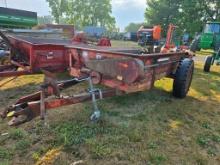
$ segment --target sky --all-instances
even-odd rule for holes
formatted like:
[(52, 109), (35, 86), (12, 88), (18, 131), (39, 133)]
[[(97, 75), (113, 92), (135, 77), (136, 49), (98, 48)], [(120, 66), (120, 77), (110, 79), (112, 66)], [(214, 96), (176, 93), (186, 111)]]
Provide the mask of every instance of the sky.
[[(116, 19), (117, 25), (120, 29), (121, 31), (131, 22), (139, 23), (144, 21), (144, 13), (146, 6), (146, 0), (112, 0), (112, 14)], [(5, 7), (5, 2), (7, 3), (7, 7), (12, 8), (27, 10), (37, 12), (39, 16), (50, 15), (50, 9), (46, 0), (0, 0), (0, 5), (1, 7)]]

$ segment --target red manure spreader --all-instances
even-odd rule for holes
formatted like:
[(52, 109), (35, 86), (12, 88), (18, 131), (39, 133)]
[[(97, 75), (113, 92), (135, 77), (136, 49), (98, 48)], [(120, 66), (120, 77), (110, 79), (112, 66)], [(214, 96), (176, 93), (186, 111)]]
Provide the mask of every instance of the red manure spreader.
[[(187, 94), (191, 84), (194, 68), (194, 62), (190, 53), (184, 50), (162, 50), (158, 53), (147, 53), (140, 49), (107, 47), (90, 45), (83, 43), (61, 42), (57, 40), (56, 42), (49, 41), (44, 44), (39, 40), (25, 40), (9, 37), (10, 42), (17, 51), (11, 60), (12, 66), (21, 67), (24, 71), (8, 71), (0, 72), (0, 77), (8, 74), (13, 75), (17, 75), (41, 71), (45, 74), (45, 80), (38, 92), (23, 97), (17, 100), (15, 104), (4, 109), (0, 114), (1, 118), (13, 118), (9, 121), (9, 125), (14, 126), (30, 121), (39, 115), (42, 120), (46, 118), (47, 111), (58, 107), (85, 102), (91, 100), (93, 104), (94, 111), (90, 118), (94, 121), (100, 118), (100, 111), (97, 105), (97, 100), (118, 95), (122, 95), (135, 92), (150, 90), (154, 85), (155, 81), (165, 77), (174, 79), (173, 86), (173, 95), (178, 98), (184, 98)], [(62, 95), (62, 90), (73, 86), (82, 82), (88, 82), (88, 88), (87, 92), (65, 96)], [(63, 70), (68, 70), (72, 78), (64, 81), (58, 81), (54, 72)], [(22, 59), (16, 58), (18, 53), (23, 54)], [(97, 83), (107, 88), (96, 88)], [(51, 62), (46, 61), (51, 59)]]
[[(64, 56), (69, 58), (69, 60), (63, 59), (64, 60), (69, 61), (68, 66), (70, 74), (73, 78), (72, 79), (58, 82), (55, 76), (50, 72), (45, 70), (44, 72), (46, 76), (45, 83), (41, 86), (41, 90), (33, 94), (21, 98), (13, 105), (1, 112), (1, 118), (12, 117), (12, 118), (8, 125), (18, 125), (22, 123), (27, 122), (38, 116), (44, 119), (48, 110), (67, 105), (80, 103), (87, 101), (92, 100), (94, 108), (94, 112), (91, 117), (91, 120), (96, 120), (100, 117), (100, 112), (96, 103), (97, 99), (102, 99), (108, 97), (152, 89), (155, 81), (164, 77), (168, 77), (174, 79), (173, 88), (173, 96), (180, 98), (184, 98), (189, 90), (192, 78), (194, 67), (194, 63), (190, 54), (184, 51), (163, 53), (143, 54), (140, 50), (136, 49), (108, 48), (106, 47), (90, 46), (82, 44), (80, 45), (70, 45), (60, 46), (54, 45), (51, 49), (65, 54)], [(89, 82), (89, 88), (88, 92), (77, 94), (70, 96), (62, 96), (61, 90), (85, 81)], [(101, 84), (109, 88), (106, 89), (98, 89), (94, 87), (94, 84)], [(59, 69), (64, 69), (63, 65), (57, 65)], [(57, 97), (50, 97), (54, 95)], [(43, 50), (37, 50), (40, 52)]]

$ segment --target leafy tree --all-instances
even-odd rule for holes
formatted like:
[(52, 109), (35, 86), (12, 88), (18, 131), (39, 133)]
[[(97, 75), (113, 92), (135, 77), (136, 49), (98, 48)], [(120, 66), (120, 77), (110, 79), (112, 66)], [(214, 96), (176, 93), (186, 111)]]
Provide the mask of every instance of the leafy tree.
[(162, 25), (163, 29), (167, 29), (168, 23), (172, 23), (178, 26), (179, 31), (183, 31), (185, 30), (189, 32), (192, 36), (195, 32), (201, 31), (202, 28), (204, 24), (208, 21), (220, 21), (220, 1), (218, 0), (177, 0), (179, 1), (173, 0), (147, 0), (147, 6), (146, 10), (145, 15), (146, 20), (151, 24), (158, 24)]
[(67, 10), (68, 0), (46, 0), (49, 4), (49, 6), (52, 10), (52, 14), (55, 19), (55, 22), (59, 24), (60, 22), (60, 20), (66, 11)]
[(203, 0), (201, 3), (201, 7), (204, 12), (202, 13), (204, 14), (203, 17), (205, 21), (220, 21), (220, 1), (218, 0), (211, 0), (207, 1)]
[(115, 18), (111, 16), (112, 10), (111, 1), (109, 0), (69, 0), (68, 9), (66, 13), (66, 15), (69, 21), (69, 23), (73, 24), (77, 24), (79, 27), (90, 26), (104, 26), (108, 29), (114, 29), (115, 27)]
[(216, 0), (208, 0), (210, 1), (204, 0), (199, 0), (201, 1), (195, 0), (182, 0), (181, 3), (179, 23), (178, 23), (181, 28), (184, 29), (188, 30), (189, 32), (193, 34), (202, 30), (204, 24), (209, 21), (219, 21), (220, 19), (219, 15), (220, 13), (219, 6), (220, 8), (220, 1)]
[(179, 6), (180, 6), (179, 1), (173, 0), (147, 0), (147, 6), (145, 14), (146, 19), (149, 24), (154, 25), (161, 25), (163, 29), (167, 29), (168, 25), (171, 23), (177, 24), (176, 23), (178, 20), (179, 10), (178, 12)]
[(125, 31), (128, 32), (137, 32), (138, 30), (144, 23), (130, 23), (126, 28), (125, 26)]
[(65, 17), (68, 23), (70, 24), (74, 24), (76, 27), (81, 28), (85, 26), (104, 26), (109, 30), (115, 30), (115, 18), (111, 15), (112, 11), (111, 0), (47, 0), (49, 3), (49, 5), (52, 10), (52, 14), (58, 24), (61, 17)]

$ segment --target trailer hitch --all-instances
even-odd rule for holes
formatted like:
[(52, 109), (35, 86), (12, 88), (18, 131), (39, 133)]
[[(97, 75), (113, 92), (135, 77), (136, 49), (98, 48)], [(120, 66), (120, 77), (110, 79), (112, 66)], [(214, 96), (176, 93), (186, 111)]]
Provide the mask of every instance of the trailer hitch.
[[(4, 111), (0, 112), (0, 117), (3, 119), (7, 117), (13, 117), (13, 118), (9, 124), (10, 125), (18, 125), (25, 122), (32, 120), (34, 117), (38, 116), (38, 113), (32, 113), (30, 107), (30, 105), (34, 105), (43, 100), (43, 101), (48, 97), (54, 95), (59, 98), (60, 97), (60, 91), (69, 87), (77, 84), (87, 79), (88, 78), (76, 79), (76, 78), (68, 80), (57, 82), (51, 78), (49, 77), (47, 77), (43, 85), (41, 85), (41, 90), (30, 95), (25, 96), (16, 101), (16, 103), (14, 105), (7, 107)], [(42, 113), (41, 117), (44, 118), (43, 113)], [(41, 97), (43, 96), (44, 98)]]
[[(100, 116), (100, 111), (97, 105), (97, 99), (101, 99), (114, 96), (117, 94), (116, 89), (109, 89), (103, 90), (94, 88), (92, 82), (91, 77), (85, 77), (87, 78), (77, 79), (77, 78), (57, 83), (56, 82), (56, 87), (60, 90), (77, 84), (81, 82), (87, 81), (89, 84), (89, 88), (87, 92), (82, 93), (71, 96), (63, 96), (56, 92), (54, 87), (51, 87), (51, 84), (44, 84), (41, 88), (41, 90), (31, 95), (23, 97), (16, 102), (16, 104), (5, 109), (0, 115), (1, 118), (13, 118), (7, 123), (11, 126), (16, 126), (32, 120), (33, 119), (38, 116), (46, 123), (47, 114), (47, 110), (50, 110), (58, 107), (75, 104), (84, 102), (92, 100), (93, 106), (94, 111), (90, 118), (93, 121), (97, 121)], [(46, 99), (50, 96), (55, 94), (57, 97), (50, 99)]]

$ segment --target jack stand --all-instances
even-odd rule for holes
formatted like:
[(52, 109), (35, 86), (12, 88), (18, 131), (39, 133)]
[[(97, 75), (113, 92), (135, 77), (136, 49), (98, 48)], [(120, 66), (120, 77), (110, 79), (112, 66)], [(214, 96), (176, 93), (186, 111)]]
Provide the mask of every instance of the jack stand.
[(60, 96), (60, 91), (58, 86), (57, 83), (55, 75), (45, 70), (43, 70), (41, 71), (45, 74), (44, 83), (45, 84), (41, 85), (40, 98), (40, 117), (44, 126), (45, 127), (49, 128), (49, 126), (47, 116), (47, 112), (45, 106), (45, 101), (47, 89), (48, 87), (52, 87), (54, 95), (59, 98), (60, 98), (61, 94)]
[(89, 92), (91, 93), (92, 97), (92, 102), (94, 111), (92, 115), (90, 116), (90, 120), (95, 122), (95, 121), (99, 120), (99, 119), (101, 115), (101, 113), (99, 109), (98, 109), (96, 97), (95, 92), (97, 92), (98, 90), (99, 94), (101, 100), (103, 98), (102, 93), (103, 92), (99, 89), (95, 89), (93, 85), (91, 77), (88, 78), (89, 86)]

